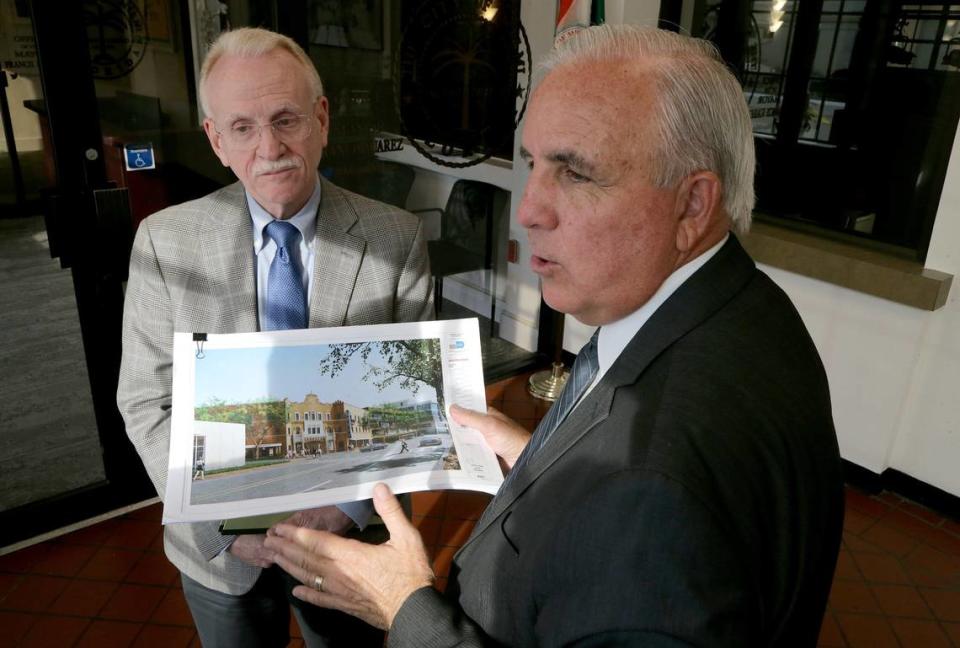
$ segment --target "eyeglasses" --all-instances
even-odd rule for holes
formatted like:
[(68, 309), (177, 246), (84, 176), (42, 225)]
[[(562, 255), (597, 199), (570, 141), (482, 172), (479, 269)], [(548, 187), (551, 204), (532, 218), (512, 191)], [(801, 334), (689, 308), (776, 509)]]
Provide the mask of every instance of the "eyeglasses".
[(235, 122), (228, 128), (222, 131), (216, 130), (230, 148), (245, 150), (253, 149), (259, 144), (262, 127), (269, 126), (272, 130), (274, 137), (284, 143), (298, 142), (307, 138), (312, 131), (312, 121), (308, 115), (302, 114), (282, 116), (265, 124), (242, 120)]

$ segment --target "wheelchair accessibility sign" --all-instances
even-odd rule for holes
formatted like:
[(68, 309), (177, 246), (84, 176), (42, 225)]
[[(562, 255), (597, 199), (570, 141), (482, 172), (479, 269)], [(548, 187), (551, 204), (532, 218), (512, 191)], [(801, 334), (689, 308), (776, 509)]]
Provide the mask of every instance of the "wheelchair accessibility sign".
[(135, 145), (125, 145), (124, 150), (125, 166), (127, 171), (137, 171), (153, 169), (156, 167), (153, 148), (151, 144), (139, 144)]

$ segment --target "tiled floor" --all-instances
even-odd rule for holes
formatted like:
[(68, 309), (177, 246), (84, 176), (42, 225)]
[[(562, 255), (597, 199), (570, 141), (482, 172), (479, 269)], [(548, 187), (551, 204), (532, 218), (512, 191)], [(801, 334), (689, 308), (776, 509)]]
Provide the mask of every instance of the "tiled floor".
[[(154, 505), (0, 557), (0, 646), (68, 647), (159, 646), (166, 648), (200, 645), (179, 587), (177, 572), (163, 557), (159, 505)], [(890, 647), (915, 648), (960, 647), (960, 524), (888, 492), (874, 497), (848, 487), (844, 541), (819, 645), (824, 647), (875, 648)], [(418, 492), (413, 499), (414, 518), (432, 555), (439, 585), (444, 587), (452, 555), (465, 539), (489, 499), (486, 495), (461, 492)], [(547, 408), (525, 394), (525, 375), (487, 387), (488, 402), (532, 428)], [(302, 646), (298, 630), (293, 625), (291, 646)]]

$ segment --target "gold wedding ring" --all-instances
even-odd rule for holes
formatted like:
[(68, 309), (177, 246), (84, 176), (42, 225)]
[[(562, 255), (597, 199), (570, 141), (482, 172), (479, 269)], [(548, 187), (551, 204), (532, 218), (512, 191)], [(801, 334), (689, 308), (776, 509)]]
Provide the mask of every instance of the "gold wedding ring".
[(314, 577), (314, 588), (319, 592), (323, 592), (323, 585), (324, 577), (318, 575)]

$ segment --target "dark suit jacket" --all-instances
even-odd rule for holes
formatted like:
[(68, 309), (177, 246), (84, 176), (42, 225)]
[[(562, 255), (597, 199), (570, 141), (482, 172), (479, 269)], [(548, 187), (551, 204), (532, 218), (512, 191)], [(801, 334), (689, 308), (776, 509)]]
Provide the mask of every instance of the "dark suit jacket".
[(508, 645), (815, 646), (837, 557), (843, 517), (842, 476), (826, 378), (815, 347), (790, 300), (756, 267), (732, 235), (726, 245), (659, 308), (599, 383), (510, 484), (492, 502), (454, 561), (447, 598), (425, 587), (404, 603), (389, 633), (391, 646)]

